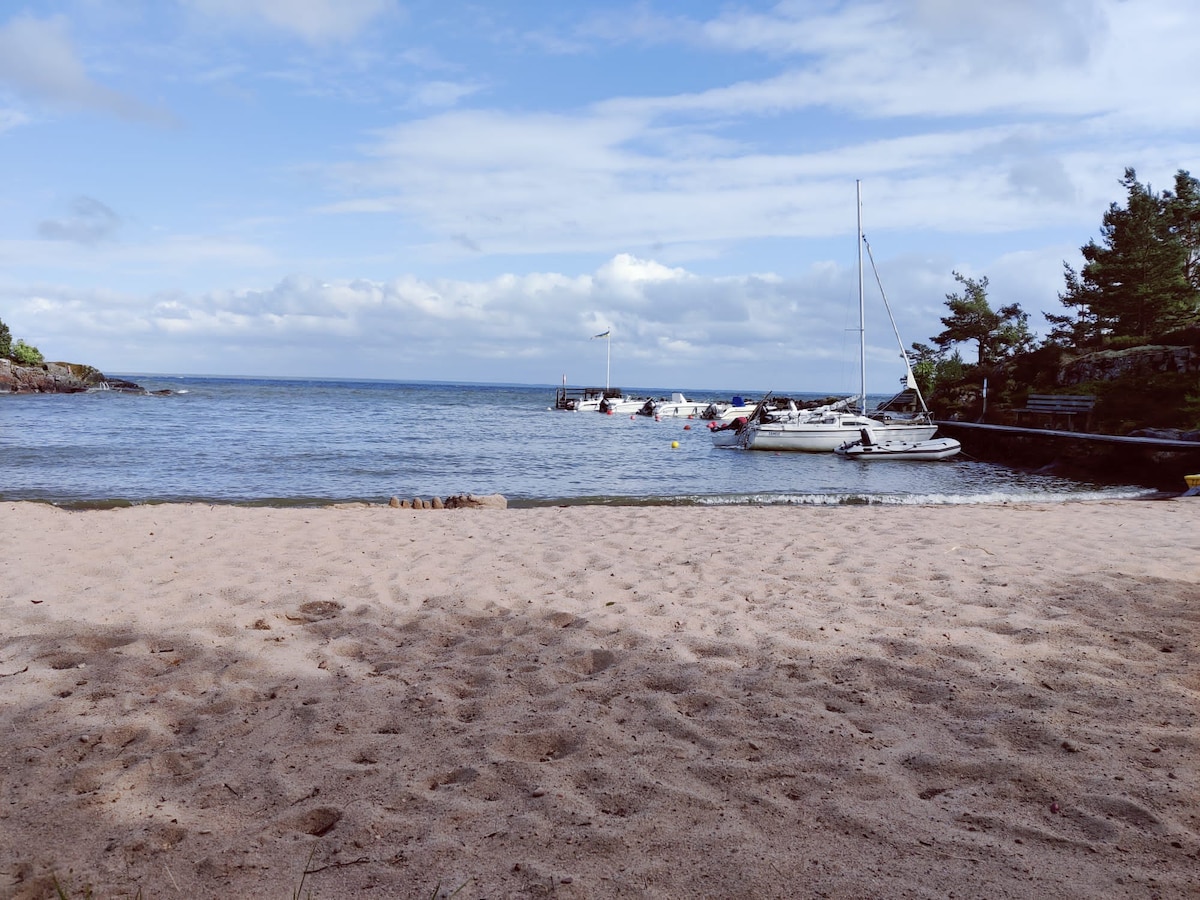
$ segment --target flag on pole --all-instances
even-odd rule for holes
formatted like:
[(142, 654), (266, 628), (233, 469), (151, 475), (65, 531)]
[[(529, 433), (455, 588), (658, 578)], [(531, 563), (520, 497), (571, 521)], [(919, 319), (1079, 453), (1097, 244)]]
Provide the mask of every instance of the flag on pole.
[(610, 329), (600, 334), (594, 335), (592, 339), (609, 338), (610, 336), (611, 329)]

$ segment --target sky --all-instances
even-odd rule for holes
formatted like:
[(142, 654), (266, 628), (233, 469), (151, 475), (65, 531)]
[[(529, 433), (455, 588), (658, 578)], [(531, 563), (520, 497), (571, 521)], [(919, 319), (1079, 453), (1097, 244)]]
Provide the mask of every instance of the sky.
[(1110, 203), (1125, 204), (1120, 180), (1129, 166), (1156, 191), (1170, 188), (1178, 169), (1200, 174), (1200, 32), (1194, 0), (787, 0), (783, 2), (347, 0), (0, 0), (0, 321), (50, 359), (88, 363), (106, 372), (355, 378), (698, 389), (853, 392), (859, 388), (859, 206), (870, 255), (864, 260), (868, 392), (890, 392), (904, 373), (900, 350), (938, 334), (956, 273), (986, 279), (993, 308), (1017, 302), (1044, 335), (1043, 312), (1060, 313), (1064, 262), (1077, 268)]

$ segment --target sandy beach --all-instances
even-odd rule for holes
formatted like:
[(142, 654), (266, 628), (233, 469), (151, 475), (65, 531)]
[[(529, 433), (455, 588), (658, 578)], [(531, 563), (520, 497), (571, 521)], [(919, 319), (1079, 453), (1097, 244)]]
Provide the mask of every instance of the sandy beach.
[(506, 510), (293, 509), (166, 505), (74, 513), (35, 503), (0, 503), (0, 897), (451, 897), (1011, 898), (1197, 897), (1200, 886), (1200, 498), (998, 506), (771, 508), (580, 507)]

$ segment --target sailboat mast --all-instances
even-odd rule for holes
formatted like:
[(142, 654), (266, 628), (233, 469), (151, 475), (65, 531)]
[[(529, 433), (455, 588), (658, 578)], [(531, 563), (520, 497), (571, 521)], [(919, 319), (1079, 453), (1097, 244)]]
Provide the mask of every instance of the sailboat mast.
[(865, 351), (865, 314), (863, 272), (863, 240), (861, 190), (861, 181), (856, 178), (857, 222), (858, 268), (860, 359), (860, 404), (861, 414), (865, 417), (867, 405), (865, 384), (866, 380)]
[(610, 386), (611, 358), (611, 326), (606, 337), (607, 351), (606, 378), (605, 388), (606, 396)]

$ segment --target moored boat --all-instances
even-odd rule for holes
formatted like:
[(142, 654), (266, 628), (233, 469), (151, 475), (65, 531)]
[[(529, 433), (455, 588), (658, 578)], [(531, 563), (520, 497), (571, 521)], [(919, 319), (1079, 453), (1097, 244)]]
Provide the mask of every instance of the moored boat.
[(599, 404), (598, 411), (605, 414), (623, 415), (636, 414), (642, 409), (647, 401), (641, 397), (630, 397), (622, 395), (618, 392), (615, 396), (606, 396)]
[[(858, 205), (858, 270), (860, 395), (838, 403), (808, 411), (798, 410), (771, 414), (761, 403), (735, 441), (730, 435), (713, 433), (714, 447), (772, 451), (828, 452), (857, 439), (860, 428), (869, 427), (879, 432), (883, 440), (914, 442), (927, 440), (933, 437), (936, 427), (919, 391), (905, 349), (896, 332), (906, 370), (905, 385), (919, 403), (919, 411), (901, 416), (885, 415), (869, 416), (866, 409), (864, 281), (862, 251), (866, 243), (862, 228), (860, 189)], [(884, 295), (884, 304), (891, 319), (891, 310)], [(855, 400), (860, 404), (857, 410), (850, 408)]]
[(720, 425), (710, 421), (709, 425), (713, 447), (719, 449), (729, 449), (738, 448), (746, 433), (749, 426), (747, 415), (740, 415)]
[(952, 438), (946, 437), (917, 440), (904, 440), (890, 439), (879, 441), (872, 427), (864, 426), (860, 431), (859, 439), (847, 442), (835, 448), (835, 453), (846, 458), (870, 460), (888, 459), (893, 460), (934, 461), (946, 459), (958, 454), (962, 448), (960, 442)]
[(648, 401), (642, 411), (643, 414), (661, 418), (684, 417), (698, 417), (711, 405), (710, 401), (704, 401), (688, 400), (682, 392), (673, 392), (669, 400)]
[(594, 387), (576, 388), (569, 388), (565, 384), (557, 389), (556, 394), (554, 409), (565, 411), (589, 411), (594, 412), (601, 411), (601, 405), (607, 401), (616, 401), (624, 398), (619, 388), (598, 388)]

